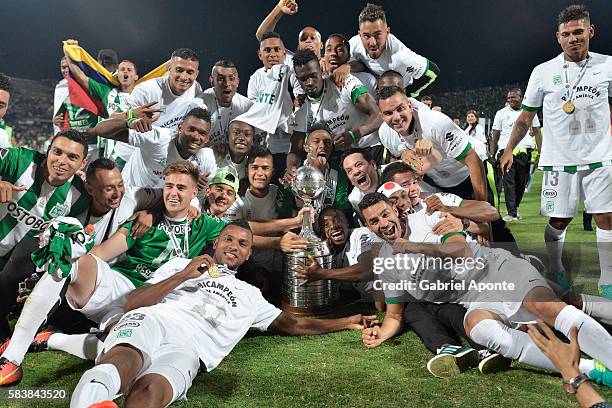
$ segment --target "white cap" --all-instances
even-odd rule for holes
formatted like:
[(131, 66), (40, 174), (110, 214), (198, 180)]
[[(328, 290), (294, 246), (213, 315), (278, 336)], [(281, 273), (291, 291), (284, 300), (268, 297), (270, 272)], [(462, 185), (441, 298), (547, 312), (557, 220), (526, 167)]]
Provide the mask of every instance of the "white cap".
[(398, 191), (404, 191), (403, 187), (397, 183), (393, 182), (386, 182), (378, 188), (377, 192), (384, 194), (388, 199), (393, 193), (394, 193)]

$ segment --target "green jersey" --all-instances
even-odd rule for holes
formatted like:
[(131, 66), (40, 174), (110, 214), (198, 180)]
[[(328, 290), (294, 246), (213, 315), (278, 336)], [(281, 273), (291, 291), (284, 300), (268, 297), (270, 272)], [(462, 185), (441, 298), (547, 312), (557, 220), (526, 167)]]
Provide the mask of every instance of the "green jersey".
[[(229, 223), (218, 218), (202, 214), (199, 219), (192, 222), (184, 221), (173, 221), (165, 218), (150, 229), (140, 238), (134, 239), (128, 234), (127, 239), (128, 249), (124, 255), (112, 268), (127, 277), (137, 287), (143, 284), (155, 270), (171, 259), (178, 256), (186, 258), (192, 258), (201, 254), (206, 245), (218, 237), (224, 226)], [(130, 231), (134, 221), (129, 221), (122, 226)]]
[(46, 156), (30, 149), (21, 148), (0, 149), (0, 179), (14, 185), (28, 187), (23, 191), (14, 191), (12, 200), (7, 203), (0, 204), (0, 257), (4, 256), (12, 250), (14, 246), (27, 236), (34, 237), (42, 230), (46, 228), (49, 222), (55, 218), (62, 216), (69, 216), (83, 219), (89, 207), (90, 198), (85, 190), (83, 181), (78, 177), (73, 177), (60, 186), (55, 187), (47, 183), (45, 176)]
[(81, 107), (72, 104), (69, 97), (67, 97), (62, 104), (62, 107), (60, 108), (60, 112), (66, 112), (68, 117), (68, 124), (70, 128), (75, 130), (82, 131), (91, 128), (95, 127), (98, 122), (98, 116)]

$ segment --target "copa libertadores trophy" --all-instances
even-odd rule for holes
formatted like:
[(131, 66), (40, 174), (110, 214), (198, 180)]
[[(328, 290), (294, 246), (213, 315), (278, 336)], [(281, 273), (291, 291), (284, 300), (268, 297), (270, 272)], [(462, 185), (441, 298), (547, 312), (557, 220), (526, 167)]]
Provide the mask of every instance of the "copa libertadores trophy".
[[(336, 284), (330, 280), (319, 280), (302, 285), (304, 281), (295, 277), (295, 270), (301, 265), (309, 265), (311, 255), (322, 268), (330, 269), (332, 264), (332, 255), (326, 242), (317, 237), (313, 229), (311, 212), (305, 212), (303, 219), (303, 226), (299, 235), (308, 240), (307, 250), (286, 254), (286, 259), (283, 277), (283, 285), (282, 308), (287, 312), (304, 316), (320, 316), (329, 314), (336, 296)], [(325, 189), (326, 180), (323, 174), (317, 169), (309, 164), (310, 151), (305, 165), (297, 169), (295, 177), (291, 186), (295, 196), (302, 200), (305, 208), (312, 208), (312, 202), (320, 196)]]

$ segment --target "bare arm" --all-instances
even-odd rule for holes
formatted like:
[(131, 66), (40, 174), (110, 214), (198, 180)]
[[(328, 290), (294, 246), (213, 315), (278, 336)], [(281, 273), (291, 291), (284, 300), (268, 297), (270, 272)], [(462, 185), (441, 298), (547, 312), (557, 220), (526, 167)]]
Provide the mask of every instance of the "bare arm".
[(360, 136), (365, 136), (379, 129), (383, 122), (380, 110), (373, 97), (368, 93), (364, 93), (358, 97), (355, 106), (362, 112), (368, 115), (367, 120), (357, 128)]
[(539, 154), (540, 151), (541, 153), (542, 139), (541, 128), (539, 127), (534, 127), (533, 129), (533, 133), (535, 138), (536, 144), (536, 148)]
[(479, 222), (489, 222), (497, 220), (500, 216), (498, 211), (486, 201), (472, 200), (464, 200), (460, 206), (456, 207), (448, 207), (448, 212), (458, 218), (466, 218), (472, 221)]
[(403, 325), (403, 317), (404, 305), (400, 303), (398, 304), (387, 304), (387, 307), (385, 317), (382, 326), (376, 326), (364, 329), (362, 332), (362, 341), (365, 347), (372, 348), (379, 346), (383, 342), (400, 333)]
[(350, 65), (350, 72), (362, 72), (366, 70), (366, 68), (362, 61), (355, 60), (354, 61), (350, 61), (348, 64)]
[(500, 136), (500, 130), (495, 130), (494, 128), (491, 132), (491, 143), (490, 147), (489, 152), (494, 159), (495, 159), (498, 147), (498, 144)]
[(351, 330), (359, 330), (363, 328), (362, 324), (364, 320), (374, 320), (374, 316), (370, 316), (354, 315), (346, 318), (330, 319), (297, 318), (283, 311), (270, 325), (269, 330), (276, 333), (293, 336), (306, 335), (314, 335), (350, 329)]
[(470, 179), (476, 199), (482, 201), (487, 201), (487, 196), (484, 167), (480, 159), (473, 149), (471, 149), (463, 159), (459, 160), (468, 167), (469, 171)]
[(449, 257), (456, 258), (469, 258), (473, 257), (473, 253), (467, 243), (464, 234), (455, 234), (447, 238), (443, 244), (419, 243), (409, 241), (404, 239), (400, 239), (393, 243), (393, 249), (394, 253), (420, 253), (429, 256), (443, 258)]
[(129, 143), (129, 129), (127, 124), (127, 120), (123, 118), (112, 118), (99, 122), (88, 134), (88, 138), (90, 133), (95, 137), (97, 136), (110, 139), (115, 140), (126, 143)]
[[(89, 93), (90, 91), (88, 82), (88, 78), (82, 70), (69, 58), (67, 54), (64, 45), (64, 54), (70, 70), (77, 83), (85, 89)], [(68, 40), (66, 45), (75, 44), (73, 45), (78, 45), (78, 42), (73, 40)]]
[(96, 246), (89, 252), (106, 262), (120, 255), (128, 250), (127, 239), (128, 230), (125, 228), (120, 228), (120, 229), (99, 245)]
[(300, 167), (300, 158), (302, 153), (306, 135), (302, 132), (294, 131), (291, 136), (290, 141), (290, 151), (287, 157), (287, 162), (287, 169)]
[(255, 34), (258, 41), (261, 41), (263, 34), (267, 32), (274, 31), (277, 24), (284, 14), (292, 15), (296, 13), (298, 9), (295, 1), (289, 0), (280, 0), (279, 2), (266, 17), (262, 22), (258, 28)]
[(513, 151), (520, 141), (524, 138), (532, 124), (536, 112), (523, 110), (515, 122), (508, 143), (500, 160), (500, 170), (503, 176), (511, 167), (513, 162)]
[(367, 260), (359, 259), (357, 264), (342, 268), (325, 269), (321, 267), (315, 259), (311, 256), (309, 266), (298, 268), (294, 277), (305, 280), (302, 285), (319, 280), (325, 279), (329, 279), (337, 281), (352, 282), (361, 282), (367, 280), (371, 280), (372, 276), (372, 265), (371, 256), (369, 259), (369, 268)]

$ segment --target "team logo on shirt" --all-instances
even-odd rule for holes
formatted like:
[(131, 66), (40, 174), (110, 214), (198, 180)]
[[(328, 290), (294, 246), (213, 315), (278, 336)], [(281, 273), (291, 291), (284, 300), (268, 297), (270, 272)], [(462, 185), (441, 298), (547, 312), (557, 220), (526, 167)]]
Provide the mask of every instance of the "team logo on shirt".
[(451, 141), (454, 139), (454, 136), (452, 132), (447, 132), (449, 133), (446, 133), (445, 137), (446, 141), (450, 142)]
[(63, 216), (68, 213), (69, 209), (69, 206), (65, 204), (59, 203), (58, 203), (49, 211), (49, 215), (54, 218), (60, 217)]
[(0, 148), (0, 157), (1, 159), (5, 159), (6, 155), (7, 157), (8, 151), (8, 150), (3, 148)]
[(553, 76), (553, 85), (561, 85), (562, 83), (562, 79), (560, 74)]

